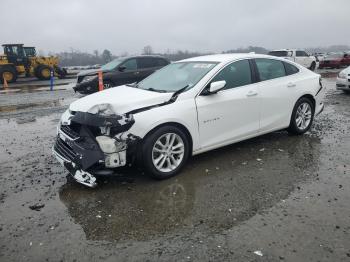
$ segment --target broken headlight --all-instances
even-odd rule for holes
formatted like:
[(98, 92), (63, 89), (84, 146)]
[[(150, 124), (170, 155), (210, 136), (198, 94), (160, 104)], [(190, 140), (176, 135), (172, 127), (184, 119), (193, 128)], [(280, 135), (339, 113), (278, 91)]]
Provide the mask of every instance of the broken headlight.
[(85, 76), (81, 82), (82, 83), (91, 81), (98, 78), (96, 77), (98, 76), (94, 75), (92, 76)]
[(88, 110), (88, 113), (94, 114), (98, 114), (102, 116), (107, 116), (114, 115), (115, 113), (113, 110), (112, 106), (109, 104), (99, 104), (92, 107)]

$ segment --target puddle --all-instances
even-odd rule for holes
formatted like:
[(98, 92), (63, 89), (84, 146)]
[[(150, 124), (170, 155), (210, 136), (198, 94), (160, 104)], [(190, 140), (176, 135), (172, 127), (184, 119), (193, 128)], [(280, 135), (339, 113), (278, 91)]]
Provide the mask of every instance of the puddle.
[(4, 113), (21, 110), (29, 109), (37, 107), (55, 107), (62, 106), (62, 100), (58, 99), (57, 100), (47, 101), (32, 103), (19, 104), (15, 105), (10, 105), (0, 106), (0, 113)]
[(227, 229), (251, 217), (287, 197), (298, 182), (314, 177), (318, 168), (320, 140), (311, 136), (293, 137), (284, 132), (275, 133), (210, 152), (193, 158), (179, 176), (163, 181), (158, 181), (150, 179), (136, 170), (129, 170), (125, 177), (111, 178), (94, 190), (85, 188), (71, 181), (61, 188), (59, 195), (60, 199), (66, 206), (75, 223), (81, 225), (88, 240), (103, 240), (114, 241), (130, 239), (143, 240), (184, 230), (194, 230), (198, 229), (216, 231)]

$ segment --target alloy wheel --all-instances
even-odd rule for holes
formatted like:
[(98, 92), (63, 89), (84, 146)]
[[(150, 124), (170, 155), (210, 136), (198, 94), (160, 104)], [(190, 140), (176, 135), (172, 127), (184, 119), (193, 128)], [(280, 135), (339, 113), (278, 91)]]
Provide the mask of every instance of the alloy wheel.
[(299, 105), (299, 106), (296, 113), (295, 119), (297, 127), (301, 130), (303, 130), (307, 129), (311, 121), (312, 117), (312, 109), (309, 103), (303, 103)]
[(183, 141), (181, 137), (177, 134), (173, 133), (166, 133), (159, 137), (154, 144), (152, 151), (152, 159), (154, 166), (158, 171), (163, 172), (170, 172), (177, 168), (181, 163), (184, 157), (185, 150), (185, 146)]

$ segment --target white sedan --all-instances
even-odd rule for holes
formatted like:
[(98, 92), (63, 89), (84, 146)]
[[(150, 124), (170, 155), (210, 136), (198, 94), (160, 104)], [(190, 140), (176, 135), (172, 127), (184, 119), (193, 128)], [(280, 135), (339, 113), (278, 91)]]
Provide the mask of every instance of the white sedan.
[(276, 57), (252, 54), (224, 54), (192, 58), (170, 64), (137, 84), (116, 87), (84, 97), (72, 103), (61, 119), (58, 129), (58, 135), (53, 150), (56, 157), (69, 171), (78, 182), (91, 187), (97, 186), (96, 175), (114, 175), (118, 167), (140, 162), (147, 174), (161, 180), (178, 174), (190, 156), (281, 129), (286, 129), (291, 133), (299, 135), (307, 132), (312, 124), (314, 117), (322, 111), (324, 106), (323, 101), (324, 92), (319, 75), (293, 62)]
[(350, 93), (350, 66), (340, 72), (337, 77), (336, 84), (336, 89), (341, 90), (342, 90), (346, 93)]

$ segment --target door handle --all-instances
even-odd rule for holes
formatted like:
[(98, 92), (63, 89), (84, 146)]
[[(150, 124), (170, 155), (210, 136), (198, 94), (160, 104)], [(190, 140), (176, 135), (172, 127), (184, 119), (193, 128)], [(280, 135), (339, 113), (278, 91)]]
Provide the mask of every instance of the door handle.
[(256, 96), (258, 93), (255, 91), (252, 90), (250, 91), (245, 95), (248, 97)]
[(139, 73), (138, 71), (133, 74), (137, 75), (139, 74)]
[(288, 82), (287, 87), (291, 87), (289, 88), (294, 87), (297, 85), (294, 83), (289, 83)]

